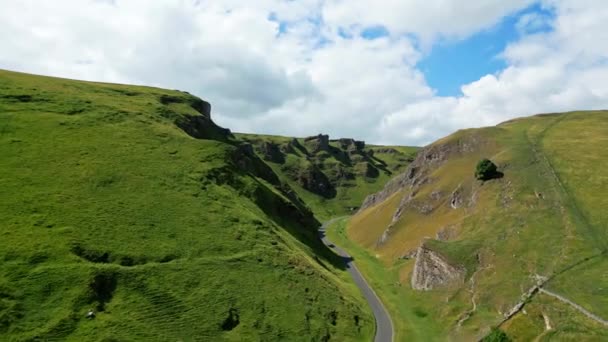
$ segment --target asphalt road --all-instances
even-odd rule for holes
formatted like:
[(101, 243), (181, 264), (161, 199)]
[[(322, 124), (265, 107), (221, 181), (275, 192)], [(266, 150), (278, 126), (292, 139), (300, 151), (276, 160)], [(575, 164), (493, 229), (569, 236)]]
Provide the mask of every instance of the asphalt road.
[(326, 227), (338, 219), (335, 219), (324, 223), (319, 229), (319, 232), (322, 242), (345, 259), (347, 270), (353, 279), (355, 283), (359, 288), (370, 306), (374, 315), (376, 323), (376, 334), (373, 342), (393, 342), (393, 326), (392, 321), (386, 309), (379, 298), (356, 267), (352, 257), (344, 250), (336, 246), (327, 239), (325, 232)]

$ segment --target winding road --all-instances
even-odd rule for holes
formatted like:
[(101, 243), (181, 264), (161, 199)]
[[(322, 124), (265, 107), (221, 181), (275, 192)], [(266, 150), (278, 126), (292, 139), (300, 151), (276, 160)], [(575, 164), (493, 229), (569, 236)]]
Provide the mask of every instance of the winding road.
[(355, 265), (351, 256), (344, 250), (336, 246), (327, 239), (325, 232), (327, 226), (341, 218), (337, 218), (324, 223), (319, 229), (320, 238), (324, 244), (333, 250), (345, 260), (346, 264), (346, 269), (353, 279), (355, 283), (361, 291), (371, 308), (375, 318), (376, 324), (376, 334), (373, 342), (393, 342), (393, 325), (389, 314), (379, 298), (364, 278)]

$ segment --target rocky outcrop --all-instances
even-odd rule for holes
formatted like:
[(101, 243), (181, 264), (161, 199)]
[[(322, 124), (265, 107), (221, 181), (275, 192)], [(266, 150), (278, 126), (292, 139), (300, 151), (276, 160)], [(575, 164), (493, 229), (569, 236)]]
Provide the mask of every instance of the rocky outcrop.
[(337, 140), (338, 143), (341, 149), (346, 151), (348, 152), (363, 151), (365, 147), (365, 142), (363, 141), (358, 141), (351, 138), (342, 138)]
[(327, 135), (320, 134), (318, 135), (304, 138), (305, 145), (309, 148), (310, 153), (314, 154), (319, 152), (322, 151), (329, 151), (329, 136)]
[(280, 150), (283, 154), (287, 154), (291, 153), (291, 154), (295, 153), (295, 150), (292, 143), (290, 142), (288, 143), (281, 144), (279, 148)]
[(264, 141), (259, 145), (259, 149), (263, 159), (270, 162), (279, 163), (285, 163), (285, 157), (279, 146), (276, 144), (268, 141)]
[(417, 249), (412, 249), (414, 250), (410, 250), (402, 254), (399, 258), (399, 259), (404, 260), (414, 259), (415, 258), (417, 253)]
[(450, 204), (451, 208), (456, 209), (460, 208), (464, 202), (462, 185), (459, 185), (452, 193), (450, 199)]
[(383, 190), (366, 198), (360, 210), (363, 210), (382, 202), (397, 192), (409, 187), (414, 189), (427, 182), (429, 174), (448, 160), (448, 158), (453, 157), (474, 151), (476, 147), (481, 143), (481, 138), (472, 133), (454, 141), (433, 144), (422, 149), (414, 160), (403, 174), (399, 175), (388, 182)]
[(280, 180), (274, 171), (255, 154), (253, 147), (250, 143), (240, 143), (231, 156), (232, 161), (242, 172), (246, 172), (265, 180), (271, 184), (276, 186), (280, 184)]
[(411, 287), (416, 290), (427, 291), (446, 285), (463, 283), (466, 273), (466, 269), (457, 265), (452, 265), (439, 253), (421, 245), (416, 252), (416, 260), (411, 279)]
[(368, 162), (360, 162), (362, 163), (357, 163), (356, 167), (357, 173), (365, 177), (370, 178), (377, 178), (380, 174), (378, 170), (375, 166)]
[(355, 174), (351, 172), (340, 164), (336, 164), (335, 169), (335, 176), (333, 180), (332, 178), (333, 181), (338, 182), (346, 180), (354, 180), (355, 178)]
[(332, 198), (336, 195), (336, 191), (334, 187), (329, 180), (325, 174), (314, 165), (311, 164), (300, 171), (297, 178), (297, 182), (305, 189), (309, 191), (327, 198)]
[[(214, 123), (211, 118), (211, 105), (207, 102), (193, 96), (177, 96), (164, 94), (159, 97), (160, 103), (164, 105), (160, 110), (162, 116), (174, 119), (175, 124), (186, 133), (191, 136), (198, 139), (205, 139), (225, 141), (232, 137), (230, 130), (219, 126)], [(200, 115), (192, 115), (188, 113), (181, 113), (177, 112), (172, 108), (167, 105), (173, 103), (186, 103)]]
[(417, 179), (419, 179), (418, 174), (419, 168), (414, 165), (414, 161), (408, 168), (405, 172), (397, 176), (388, 182), (387, 183), (382, 191), (368, 196), (364, 201), (360, 209), (360, 211), (373, 206), (380, 203), (384, 201), (397, 192), (409, 187), (413, 187)]

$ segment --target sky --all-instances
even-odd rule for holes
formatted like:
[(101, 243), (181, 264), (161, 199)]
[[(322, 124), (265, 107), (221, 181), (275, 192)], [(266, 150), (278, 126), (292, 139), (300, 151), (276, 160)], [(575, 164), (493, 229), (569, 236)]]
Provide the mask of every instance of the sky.
[(0, 0), (0, 68), (31, 73), (88, 80), (148, 85), (188, 91), (210, 102), (214, 121), (234, 131), (299, 136), (326, 133), (335, 138), (350, 137), (378, 144), (424, 145), (462, 128), (494, 125), (512, 118), (548, 112), (608, 108), (608, 3), (604, 0), (486, 0), (472, 1), (448, 0), (177, 0)]

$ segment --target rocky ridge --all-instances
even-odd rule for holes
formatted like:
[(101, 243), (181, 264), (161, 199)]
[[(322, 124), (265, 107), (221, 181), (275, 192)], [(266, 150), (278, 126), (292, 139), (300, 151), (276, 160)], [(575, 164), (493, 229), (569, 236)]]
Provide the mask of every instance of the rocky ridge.
[(354, 187), (358, 177), (374, 180), (382, 174), (392, 175), (385, 162), (378, 158), (375, 153), (381, 154), (385, 153), (406, 163), (411, 157), (393, 148), (367, 146), (365, 142), (349, 138), (331, 139), (326, 133), (302, 138), (282, 139), (246, 136), (242, 139), (252, 145), (254, 150), (263, 160), (276, 164), (289, 178), (308, 191), (325, 198), (330, 199), (336, 196), (338, 187)]
[(449, 189), (450, 195), (446, 197), (447, 189), (437, 189), (431, 192), (429, 198), (419, 198), (418, 194), (423, 186), (434, 182), (430, 174), (450, 158), (472, 152), (481, 141), (480, 137), (473, 134), (468, 134), (453, 142), (439, 142), (422, 149), (414, 160), (408, 167), (405, 172), (397, 176), (387, 183), (383, 190), (367, 197), (358, 212), (361, 212), (383, 202), (392, 196), (401, 192), (401, 199), (393, 214), (391, 221), (377, 242), (377, 247), (387, 242), (394, 226), (408, 209), (414, 210), (423, 215), (429, 215), (446, 200), (451, 208), (457, 209), (463, 206), (474, 206), (474, 198), (466, 202), (465, 196), (471, 191), (466, 191), (461, 184), (455, 189)]

